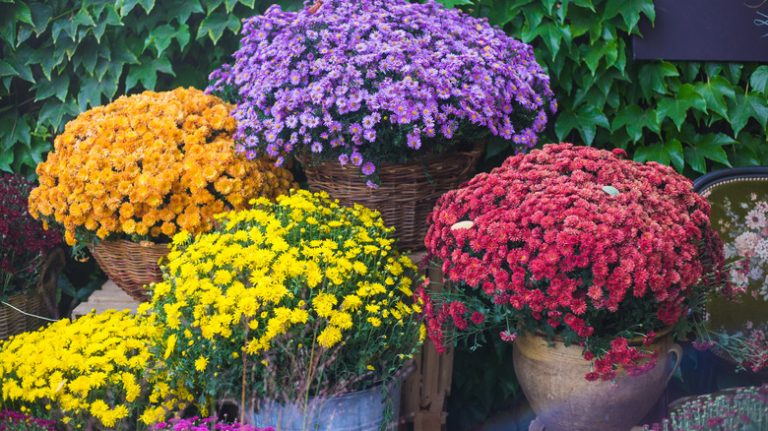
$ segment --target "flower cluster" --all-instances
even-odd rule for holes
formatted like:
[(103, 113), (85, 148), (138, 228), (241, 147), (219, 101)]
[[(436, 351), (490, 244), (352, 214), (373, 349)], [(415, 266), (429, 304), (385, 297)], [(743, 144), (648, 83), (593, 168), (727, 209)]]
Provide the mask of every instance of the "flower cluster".
[(210, 228), (214, 214), (233, 208), (242, 208), (249, 198), (261, 196), (271, 197), (289, 190), (293, 180), (287, 171), (275, 168), (269, 160), (252, 161), (236, 155), (232, 135), (235, 130), (235, 120), (229, 116), (230, 107), (214, 96), (206, 95), (198, 90), (180, 88), (169, 92), (148, 92), (128, 97), (122, 97), (108, 105), (88, 110), (66, 125), (64, 132), (56, 138), (53, 151), (37, 169), (40, 186), (31, 192), (29, 202), (31, 215), (63, 224), (66, 242), (71, 245), (81, 240), (86, 243), (94, 234), (102, 239), (114, 236), (126, 236), (136, 239), (169, 237), (181, 230), (200, 232)]
[(260, 428), (250, 425), (245, 424), (220, 422), (215, 418), (207, 418), (201, 419), (196, 417), (185, 419), (172, 419), (167, 422), (163, 422), (156, 424), (151, 428), (155, 431), (274, 431), (273, 427), (264, 428)]
[(56, 421), (34, 418), (20, 412), (8, 410), (4, 410), (0, 412), (0, 431), (55, 431)]
[(746, 293), (759, 300), (768, 301), (768, 203), (766, 196), (755, 193), (750, 193), (748, 201), (740, 204), (736, 209), (727, 196), (723, 201), (723, 217), (718, 220), (718, 229), (722, 233), (725, 244), (725, 259), (736, 261), (729, 268), (729, 290), (722, 293), (730, 297), (737, 297)]
[(502, 30), (454, 9), (450, 11), (432, 0), (420, 4), (399, 0), (327, 0), (320, 7), (292, 13), (273, 5), (264, 14), (244, 21), (241, 49), (234, 54), (234, 63), (212, 73), (210, 92), (235, 93), (238, 104), (234, 114), (238, 121), (237, 137), (242, 140), (241, 151), (266, 153), (281, 162), (294, 151), (328, 159), (336, 156), (342, 165), (351, 164), (368, 177), (374, 175), (376, 163), (412, 153), (422, 148), (454, 143), (461, 139), (474, 139), (487, 132), (522, 146), (533, 146), (547, 121), (547, 113), (555, 110), (549, 78), (535, 60), (532, 47), (507, 36)]
[(768, 429), (768, 383), (758, 387), (743, 387), (727, 390), (722, 393), (703, 395), (687, 401), (675, 408), (668, 419), (664, 419), (661, 423), (643, 426), (643, 430), (650, 431), (699, 431), (712, 430), (747, 431)]
[(703, 348), (713, 348), (722, 353), (735, 362), (740, 370), (748, 370), (754, 373), (760, 372), (768, 366), (768, 323), (762, 322), (757, 325), (748, 320), (741, 331), (713, 331), (705, 337), (706, 341), (703, 343), (699, 340), (699, 345), (703, 344)]
[(218, 397), (236, 387), (243, 391), (253, 391), (254, 398), (285, 401), (300, 400), (307, 393), (323, 396), (361, 387), (391, 377), (410, 356), (418, 342), (420, 306), (414, 301), (412, 288), (417, 270), (408, 257), (397, 254), (391, 229), (385, 227), (378, 213), (360, 206), (343, 207), (323, 193), (297, 191), (271, 202), (262, 198), (253, 201), (253, 208), (218, 215), (216, 229), (194, 237), (185, 232), (175, 235), (164, 273), (164, 281), (151, 286), (153, 300), (144, 307), (162, 322), (167, 346), (163, 354), (171, 375), (190, 382), (195, 391)]
[(39, 331), (21, 334), (3, 342), (0, 352), (0, 385), (4, 402), (22, 406), (22, 410), (76, 427), (85, 425), (92, 417), (106, 428), (115, 429), (118, 424), (137, 414), (146, 425), (165, 419), (168, 412), (180, 408), (179, 400), (186, 397), (185, 393), (172, 388), (159, 369), (162, 365), (155, 361), (149, 348), (161, 329), (151, 320), (138, 318), (127, 312), (110, 311), (100, 314), (90, 314), (74, 321), (60, 320)]
[[(513, 156), (491, 173), (478, 175), (465, 186), (442, 196), (429, 218), (430, 226), (425, 242), (431, 256), (441, 260), (446, 277), (464, 285), (465, 297), (486, 297), (487, 311), (501, 314), (501, 320), (508, 322), (507, 339), (515, 329), (562, 335), (585, 346), (585, 359), (604, 358), (595, 362), (595, 371), (587, 377), (613, 379), (618, 368), (637, 373), (653, 365), (653, 355), (627, 343), (627, 335), (643, 335), (652, 342), (653, 332), (677, 323), (685, 314), (688, 300), (703, 276), (722, 277), (722, 247), (709, 221), (709, 206), (705, 199), (693, 192), (691, 182), (668, 167), (653, 163), (641, 164), (623, 159), (623, 150), (611, 152), (559, 143), (524, 155)], [(430, 306), (429, 332), (439, 345), (443, 325), (449, 318), (459, 330), (464, 325), (447, 303)], [(466, 307), (459, 314), (471, 313), (473, 307)]]
[(30, 287), (35, 283), (40, 267), (46, 254), (61, 243), (60, 236), (45, 230), (43, 225), (28, 214), (27, 199), (33, 184), (18, 176), (9, 174), (0, 174), (0, 289), (0, 295), (8, 295), (16, 291)]

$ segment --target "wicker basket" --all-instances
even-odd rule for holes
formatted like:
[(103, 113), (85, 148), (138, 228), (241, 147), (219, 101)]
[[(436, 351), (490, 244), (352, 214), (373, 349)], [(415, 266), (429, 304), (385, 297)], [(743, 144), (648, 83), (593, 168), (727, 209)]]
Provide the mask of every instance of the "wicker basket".
[(427, 228), (427, 216), (432, 210), (437, 199), (443, 194), (467, 180), (474, 172), (475, 166), (483, 151), (484, 145), (476, 145), (473, 149), (466, 151), (457, 151), (404, 164), (382, 164), (376, 168), (381, 181), (380, 189), (370, 189), (358, 167), (342, 166), (336, 161), (332, 160), (315, 163), (311, 161), (301, 160), (311, 191), (324, 191), (347, 206), (357, 203), (380, 211), (385, 223), (396, 228), (395, 235), (398, 239), (398, 245), (401, 250), (421, 251), (424, 247), (423, 243)]
[(11, 336), (24, 332), (35, 330), (45, 324), (45, 320), (34, 317), (29, 315), (40, 316), (53, 319), (58, 318), (56, 303), (56, 289), (58, 276), (63, 268), (65, 259), (62, 250), (57, 250), (47, 256), (40, 273), (36, 288), (25, 292), (14, 294), (3, 301), (10, 305), (0, 304), (0, 339), (6, 339)]
[(169, 251), (168, 244), (160, 244), (144, 241), (137, 243), (125, 240), (114, 240), (110, 241), (102, 241), (94, 246), (89, 246), (90, 250), (100, 267), (112, 281), (134, 299), (146, 302), (149, 298), (144, 286), (162, 280), (162, 275), (159, 265), (160, 260), (166, 256)]

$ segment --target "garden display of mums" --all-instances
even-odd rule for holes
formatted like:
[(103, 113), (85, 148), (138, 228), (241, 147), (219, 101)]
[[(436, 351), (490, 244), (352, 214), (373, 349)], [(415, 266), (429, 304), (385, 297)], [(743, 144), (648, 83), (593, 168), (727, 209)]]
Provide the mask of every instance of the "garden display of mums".
[(447, 325), (463, 331), (488, 321), (501, 326), (500, 337), (511, 342), (523, 331), (561, 337), (569, 344), (576, 343), (583, 347), (583, 359), (594, 362), (594, 370), (585, 376), (588, 380), (612, 380), (622, 371), (636, 376), (655, 366), (655, 353), (629, 343), (629, 338), (642, 337), (646, 345), (652, 343), (657, 333), (686, 319), (697, 284), (705, 277), (722, 277), (723, 258), (719, 239), (710, 225), (708, 202), (692, 191), (691, 182), (668, 167), (653, 163), (641, 164), (623, 159), (622, 150), (612, 152), (558, 143), (524, 155), (514, 156), (489, 174), (479, 174), (463, 188), (449, 192), (439, 200), (430, 218), (431, 225), (425, 241), (431, 257), (441, 260), (445, 275), (462, 287), (459, 299), (438, 301), (427, 308), (429, 334), (438, 347), (443, 346), (443, 330)]
[(2, 407), (19, 409), (37, 418), (54, 421), (69, 430), (80, 429), (109, 429), (118, 430), (141, 429), (166, 419), (170, 412), (180, 411), (189, 400), (189, 394), (175, 386), (174, 381), (168, 379), (159, 356), (153, 354), (151, 348), (158, 340), (162, 330), (152, 318), (137, 316), (128, 312), (109, 311), (99, 314), (90, 314), (73, 321), (66, 319), (60, 320), (38, 331), (19, 334), (0, 344), (0, 382)]
[[(156, 93), (149, 91), (129, 97), (122, 97), (110, 104), (88, 110), (66, 125), (64, 132), (55, 138), (54, 149), (37, 169), (40, 185), (30, 193), (29, 206), (31, 215), (63, 227), (66, 244), (90, 247), (105, 272), (119, 285), (138, 298), (143, 298), (142, 285), (160, 278), (157, 259), (167, 252), (165, 245), (176, 232), (184, 230), (194, 233), (206, 231), (211, 227), (214, 214), (230, 209), (244, 207), (250, 197), (273, 197), (288, 190), (293, 183), (290, 173), (265, 160), (250, 160), (236, 154), (232, 136), (235, 131), (235, 120), (229, 116), (231, 107), (215, 97), (194, 89), (179, 88), (173, 91)], [(148, 246), (153, 243), (160, 243), (153, 249)], [(130, 243), (148, 245), (141, 248)]]
[(422, 4), (396, 0), (363, 0), (359, 2), (325, 0), (316, 7), (288, 13), (276, 5), (244, 22), (240, 49), (234, 55), (234, 63), (212, 73), (211, 91), (231, 94), (238, 103), (233, 115), (238, 121), (236, 137), (241, 143), (238, 150), (251, 154), (266, 154), (277, 159), (279, 164), (295, 152), (322, 159), (337, 159), (341, 165), (351, 165), (360, 171), (373, 188), (377, 182), (377, 166), (383, 162), (402, 162), (430, 152), (439, 152), (466, 140), (474, 141), (488, 133), (527, 147), (534, 146), (547, 121), (547, 112), (555, 111), (548, 77), (535, 60), (532, 47), (511, 38), (482, 20), (448, 9), (431, 0)]
[[(420, 340), (419, 303), (415, 303), (412, 288), (417, 272), (411, 260), (395, 251), (390, 229), (385, 227), (378, 213), (360, 206), (345, 208), (322, 193), (296, 191), (273, 202), (263, 198), (255, 200), (253, 208), (216, 215), (216, 229), (194, 237), (185, 232), (176, 235), (164, 271), (164, 281), (153, 285), (153, 302), (142, 305), (142, 311), (156, 315), (164, 330), (165, 347), (161, 353), (171, 376), (205, 401), (201, 410), (217, 399), (234, 399), (240, 406), (241, 414), (256, 412), (255, 425), (291, 428), (312, 422), (313, 400), (371, 388), (389, 382), (415, 350)], [(291, 415), (268, 414), (287, 406), (296, 406), (301, 413), (296, 426)], [(323, 414), (315, 420), (343, 420)], [(365, 416), (373, 421), (375, 412), (356, 412)]]

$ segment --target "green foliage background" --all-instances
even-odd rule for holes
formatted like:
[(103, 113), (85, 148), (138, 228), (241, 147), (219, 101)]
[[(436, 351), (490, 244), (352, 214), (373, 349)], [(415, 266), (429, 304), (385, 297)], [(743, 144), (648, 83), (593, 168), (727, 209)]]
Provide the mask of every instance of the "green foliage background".
[(559, 111), (548, 140), (568, 141), (607, 148), (623, 147), (638, 161), (654, 160), (672, 166), (691, 177), (725, 166), (768, 165), (768, 66), (752, 64), (650, 61), (632, 61), (630, 36), (639, 33), (638, 23), (643, 19), (655, 20), (653, 0), (437, 0), (449, 7), (459, 7), (476, 16), (487, 17), (492, 24), (500, 26), (509, 34), (535, 46), (537, 60), (548, 69), (559, 105)]
[[(148, 89), (164, 90), (181, 86), (205, 87), (207, 74), (223, 62), (238, 46), (241, 19), (261, 12), (273, 2), (258, 0), (57, 0), (23, 1), (0, 0), (0, 170), (17, 172), (32, 177), (36, 166), (51, 148), (52, 137), (69, 119), (88, 108), (108, 102), (120, 95)], [(302, 6), (302, 0), (281, 0), (282, 6), (295, 9)]]

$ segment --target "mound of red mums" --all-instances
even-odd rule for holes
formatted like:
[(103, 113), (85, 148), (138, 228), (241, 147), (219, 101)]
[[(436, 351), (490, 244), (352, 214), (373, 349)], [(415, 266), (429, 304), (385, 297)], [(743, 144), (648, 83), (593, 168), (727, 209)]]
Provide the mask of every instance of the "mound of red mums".
[(438, 301), (422, 289), (429, 336), (441, 350), (446, 324), (460, 331), (486, 320), (477, 315), (469, 299), (483, 297), (489, 305), (483, 313), (500, 313), (510, 325), (499, 335), (511, 342), (519, 331), (564, 335), (584, 346), (584, 359), (596, 361), (588, 379), (612, 379), (620, 368), (633, 375), (653, 367), (654, 355), (626, 342), (628, 336), (643, 336), (649, 345), (655, 332), (677, 323), (687, 312), (687, 301), (704, 276), (722, 278), (723, 252), (717, 233), (710, 227), (708, 202), (693, 191), (691, 182), (668, 167), (653, 162), (642, 164), (627, 160), (622, 150), (607, 151), (567, 144), (553, 144), (526, 154), (513, 156), (493, 172), (480, 174), (459, 189), (448, 192), (439, 199), (429, 219), (430, 227), (425, 241), (430, 257), (441, 261), (444, 274), (459, 287), (467, 300)]

